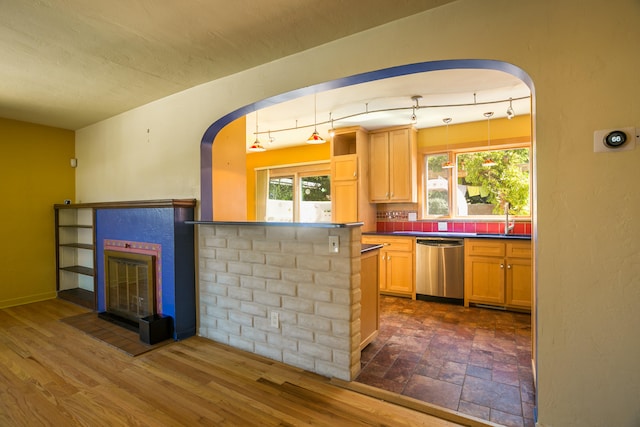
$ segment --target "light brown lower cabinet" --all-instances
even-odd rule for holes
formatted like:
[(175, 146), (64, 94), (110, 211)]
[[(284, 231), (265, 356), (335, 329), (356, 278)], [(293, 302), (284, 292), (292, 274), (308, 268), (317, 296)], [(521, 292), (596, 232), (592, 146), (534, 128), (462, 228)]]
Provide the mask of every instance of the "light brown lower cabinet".
[(531, 241), (506, 241), (499, 239), (465, 239), (465, 287), (464, 304), (468, 307), (470, 303), (483, 304), (518, 310), (531, 311), (532, 291)]
[(384, 246), (379, 252), (379, 287), (380, 293), (391, 295), (407, 297), (415, 299), (415, 237), (400, 236), (366, 235), (362, 237), (362, 243), (369, 244), (380, 244)]
[(374, 250), (363, 253), (361, 256), (361, 337), (360, 351), (377, 337), (379, 328), (379, 294), (378, 287), (379, 255), (379, 250)]

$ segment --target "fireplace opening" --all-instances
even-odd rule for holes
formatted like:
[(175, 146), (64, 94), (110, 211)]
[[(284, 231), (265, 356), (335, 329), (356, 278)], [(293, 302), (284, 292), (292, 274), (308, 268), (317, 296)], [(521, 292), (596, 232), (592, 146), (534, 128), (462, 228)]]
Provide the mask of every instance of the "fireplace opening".
[(131, 330), (138, 332), (140, 319), (156, 315), (155, 262), (155, 256), (144, 254), (109, 250), (105, 250), (105, 296), (106, 308), (105, 312), (99, 313), (100, 317), (118, 324)]

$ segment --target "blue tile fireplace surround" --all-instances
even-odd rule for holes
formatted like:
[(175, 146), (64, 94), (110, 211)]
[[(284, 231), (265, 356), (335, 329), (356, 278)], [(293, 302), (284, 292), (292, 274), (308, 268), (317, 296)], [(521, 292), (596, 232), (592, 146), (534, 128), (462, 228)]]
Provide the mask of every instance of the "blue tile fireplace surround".
[(155, 257), (156, 289), (156, 306), (157, 314), (171, 317), (173, 321), (173, 339), (180, 340), (196, 334), (196, 316), (194, 226), (184, 223), (194, 219), (195, 200), (163, 200), (157, 201), (111, 203), (95, 207), (97, 296), (97, 312), (106, 311), (105, 268), (105, 249), (133, 253), (151, 255)]

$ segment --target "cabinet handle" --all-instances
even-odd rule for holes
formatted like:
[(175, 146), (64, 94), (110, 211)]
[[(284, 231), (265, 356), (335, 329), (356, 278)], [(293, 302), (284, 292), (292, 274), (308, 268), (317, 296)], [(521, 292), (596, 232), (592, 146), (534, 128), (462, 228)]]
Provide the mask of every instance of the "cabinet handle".
[(389, 197), (389, 193), (387, 192), (385, 195), (385, 197)]
[(507, 266), (508, 269), (511, 269), (511, 265), (509, 263)]
[(501, 269), (504, 269), (504, 264), (501, 263), (500, 266)]
[(353, 176), (356, 177), (357, 177), (357, 173), (358, 172), (354, 171)]

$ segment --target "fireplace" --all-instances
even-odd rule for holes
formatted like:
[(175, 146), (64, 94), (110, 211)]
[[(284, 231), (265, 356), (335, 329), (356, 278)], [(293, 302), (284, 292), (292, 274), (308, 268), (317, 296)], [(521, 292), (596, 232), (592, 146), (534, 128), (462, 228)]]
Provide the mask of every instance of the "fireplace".
[[(156, 335), (155, 331), (169, 325), (171, 339), (178, 340), (193, 336), (196, 330), (195, 266), (193, 226), (185, 223), (193, 218), (194, 200), (159, 200), (132, 202), (113, 202), (91, 205), (95, 210), (96, 311), (102, 316), (117, 318), (121, 325), (138, 331), (142, 341), (146, 330), (152, 342)], [(111, 257), (118, 261), (107, 261)]]
[(126, 322), (137, 325), (141, 318), (157, 314), (155, 297), (156, 293), (155, 266), (156, 257), (152, 255), (109, 250), (105, 250), (105, 281), (106, 311), (109, 315), (122, 318)]

